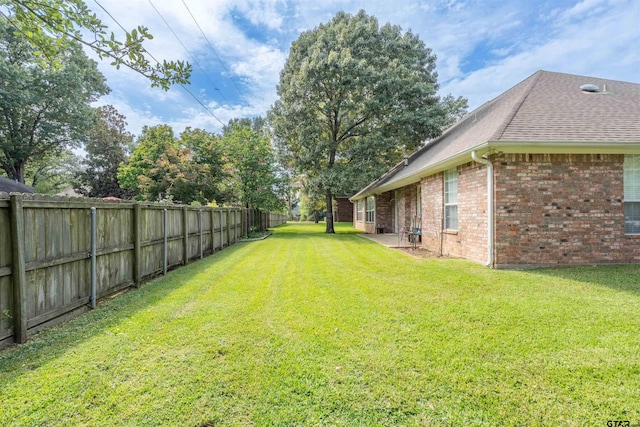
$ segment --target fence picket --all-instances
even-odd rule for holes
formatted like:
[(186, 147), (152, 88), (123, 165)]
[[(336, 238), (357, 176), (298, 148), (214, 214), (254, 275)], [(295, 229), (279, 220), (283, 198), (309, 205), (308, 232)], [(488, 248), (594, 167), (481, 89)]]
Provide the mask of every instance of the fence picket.
[(123, 201), (109, 202), (97, 199), (43, 197), (36, 195), (7, 195), (3, 192), (0, 197), (0, 347), (25, 342), (30, 334), (43, 327), (64, 321), (87, 310), (91, 294), (91, 222), (90, 207), (95, 206), (97, 212), (95, 261), (96, 265), (95, 277), (97, 298), (104, 297), (163, 273), (174, 268), (235, 243), (250, 230), (261, 230), (286, 222), (284, 214), (263, 215), (252, 210), (134, 203)]

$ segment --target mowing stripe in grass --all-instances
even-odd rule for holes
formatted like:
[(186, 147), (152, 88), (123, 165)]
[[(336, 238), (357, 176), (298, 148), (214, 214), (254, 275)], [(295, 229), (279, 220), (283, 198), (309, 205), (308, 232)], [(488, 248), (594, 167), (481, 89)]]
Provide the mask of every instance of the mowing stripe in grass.
[(29, 343), (0, 353), (0, 425), (131, 425), (198, 425), (210, 420), (217, 425), (385, 425), (604, 425), (608, 419), (640, 420), (640, 319), (639, 266), (617, 266), (531, 271), (496, 271), (462, 260), (419, 260), (355, 236), (338, 223), (338, 235), (324, 235), (322, 224), (286, 224), (266, 240), (241, 244), (175, 271), (66, 324), (43, 331)]

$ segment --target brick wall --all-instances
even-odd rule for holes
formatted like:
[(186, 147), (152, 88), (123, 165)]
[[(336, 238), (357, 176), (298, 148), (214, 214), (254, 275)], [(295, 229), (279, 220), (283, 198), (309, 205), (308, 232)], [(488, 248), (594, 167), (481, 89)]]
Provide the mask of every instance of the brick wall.
[[(419, 184), (415, 183), (395, 190), (394, 195), (397, 201), (398, 207), (398, 231), (405, 227), (409, 228), (412, 224), (412, 222), (416, 216), (417, 204), (417, 189)], [(421, 187), (423, 198), (425, 197), (425, 192), (424, 187)], [(423, 212), (424, 210), (424, 200), (423, 202)]]
[(393, 231), (394, 217), (394, 210), (393, 201), (394, 191), (388, 192), (375, 196), (375, 219), (376, 227), (384, 226), (384, 232), (389, 233)]
[[(535, 155), (505, 154), (493, 157), (495, 190), (495, 263), (497, 267), (514, 267), (622, 263), (640, 263), (640, 236), (624, 236), (623, 174), (624, 155)], [(421, 180), (422, 210), (422, 246), (426, 249), (447, 255), (458, 256), (484, 263), (487, 258), (487, 207), (486, 166), (471, 162), (458, 167), (458, 229), (454, 232), (442, 231), (443, 200), (443, 172)], [(392, 197), (398, 202), (398, 227), (409, 226), (416, 212), (416, 183), (376, 197), (377, 222), (386, 224), (386, 232), (392, 231), (394, 210)]]
[(411, 224), (411, 222), (416, 215), (417, 211), (417, 189), (418, 183), (406, 186), (404, 191), (405, 195), (404, 202), (405, 209), (404, 210), (404, 221), (409, 227)]
[(484, 262), (487, 258), (487, 209), (486, 166), (469, 163), (458, 167), (458, 226), (456, 231), (443, 230), (443, 214), (444, 206), (443, 183), (443, 172), (425, 178), (422, 182), (422, 219), (423, 235), (422, 246), (426, 249), (447, 255), (463, 257), (479, 262)]
[(426, 178), (421, 182), (422, 206), (422, 247), (439, 254), (441, 249), (442, 225), (443, 199), (443, 174), (439, 173)]
[(404, 187), (396, 189), (396, 200), (398, 204), (398, 231), (402, 230), (402, 227), (407, 227), (410, 225), (406, 221), (406, 211), (407, 209), (405, 205), (405, 192)]
[(348, 198), (344, 197), (339, 197), (334, 199), (336, 200), (334, 215), (334, 221), (339, 222), (354, 222), (354, 217), (355, 209), (353, 205)]
[(640, 263), (640, 239), (636, 236), (624, 236), (623, 176), (623, 155), (531, 155), (509, 154), (494, 158), (496, 187), (496, 265), (503, 266), (600, 264), (611, 263)]

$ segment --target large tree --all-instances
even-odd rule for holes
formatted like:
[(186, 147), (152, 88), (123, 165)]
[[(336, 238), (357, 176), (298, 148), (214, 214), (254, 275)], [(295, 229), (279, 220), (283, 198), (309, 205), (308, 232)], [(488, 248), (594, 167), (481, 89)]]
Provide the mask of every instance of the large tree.
[(264, 119), (252, 119), (232, 120), (229, 125), (225, 127), (221, 142), (226, 152), (226, 163), (228, 191), (236, 196), (236, 200), (247, 208), (254, 208), (273, 211), (282, 209), (286, 206), (278, 193), (281, 183), (276, 174), (275, 165), (275, 152), (271, 146), (270, 139), (264, 126)]
[(36, 49), (40, 64), (57, 69), (65, 66), (59, 55), (75, 45), (82, 44), (92, 50), (102, 59), (110, 59), (112, 65), (118, 68), (125, 66), (141, 74), (151, 80), (152, 86), (158, 86), (168, 91), (170, 85), (176, 83), (187, 83), (192, 67), (187, 63), (180, 61), (164, 61), (160, 63), (150, 56), (143, 46), (144, 41), (153, 38), (145, 26), (141, 26), (126, 32), (124, 40), (118, 39), (113, 32), (109, 32), (106, 26), (86, 5), (83, 0), (0, 0), (0, 13), (12, 26), (17, 37), (27, 41)]
[(96, 109), (99, 119), (89, 131), (86, 139), (85, 148), (87, 154), (82, 163), (84, 168), (77, 173), (74, 187), (76, 191), (88, 197), (105, 197), (109, 196), (121, 198), (128, 198), (132, 197), (132, 191), (121, 188), (117, 178), (117, 172), (120, 164), (126, 161), (130, 151), (133, 140), (133, 135), (127, 131), (125, 118), (111, 104)]
[(447, 110), (437, 94), (438, 84), (435, 69), (435, 57), (419, 38), (409, 31), (403, 32), (400, 27), (387, 24), (380, 27), (376, 19), (361, 11), (355, 16), (340, 12), (328, 23), (303, 33), (293, 44), (281, 75), (277, 90), (279, 97), (270, 112), (270, 121), (279, 143), (286, 146), (298, 171), (306, 175), (310, 187), (324, 194), (327, 211), (326, 232), (333, 233), (332, 201), (333, 195), (351, 193), (377, 177), (424, 141), (439, 135), (447, 123)]
[(30, 45), (16, 35), (6, 19), (0, 17), (0, 166), (9, 177), (23, 183), (26, 164), (32, 159), (42, 159), (60, 153), (67, 148), (79, 145), (87, 129), (93, 124), (95, 114), (88, 104), (109, 91), (102, 76), (95, 63), (86, 56), (78, 44), (69, 44), (66, 49), (59, 52), (57, 58), (63, 66), (59, 68), (33, 66), (37, 60), (36, 53)]
[(180, 135), (180, 144), (189, 151), (191, 164), (190, 168), (193, 173), (193, 181), (188, 184), (193, 193), (189, 197), (191, 201), (197, 201), (203, 204), (207, 204), (213, 201), (220, 204), (225, 203), (230, 196), (224, 192), (222, 183), (227, 175), (226, 174), (224, 160), (224, 148), (221, 143), (220, 137), (200, 129), (194, 129), (187, 127)]
[(180, 148), (171, 127), (167, 125), (158, 125), (152, 127), (144, 126), (140, 136), (136, 139), (135, 147), (131, 156), (126, 163), (121, 163), (117, 173), (118, 181), (122, 188), (133, 190), (139, 194), (135, 197), (141, 200), (156, 201), (167, 199), (172, 199), (171, 187), (168, 181), (170, 171), (168, 170), (172, 165), (170, 160), (174, 160), (173, 165), (173, 173), (178, 165), (173, 157), (177, 156)]

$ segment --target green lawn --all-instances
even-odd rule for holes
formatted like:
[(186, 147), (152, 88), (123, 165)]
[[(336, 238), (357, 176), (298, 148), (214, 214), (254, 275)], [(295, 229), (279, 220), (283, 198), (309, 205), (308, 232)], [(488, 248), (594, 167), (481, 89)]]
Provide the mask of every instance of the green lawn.
[(495, 271), (464, 260), (416, 259), (361, 238), (345, 225), (338, 226), (338, 235), (324, 235), (323, 224), (290, 224), (278, 227), (269, 239), (241, 244), (173, 272), (68, 323), (40, 333), (27, 344), (0, 352), (0, 426), (157, 426), (242, 425), (433, 426), (606, 426), (609, 419), (640, 423), (640, 266), (618, 266), (526, 271)]

